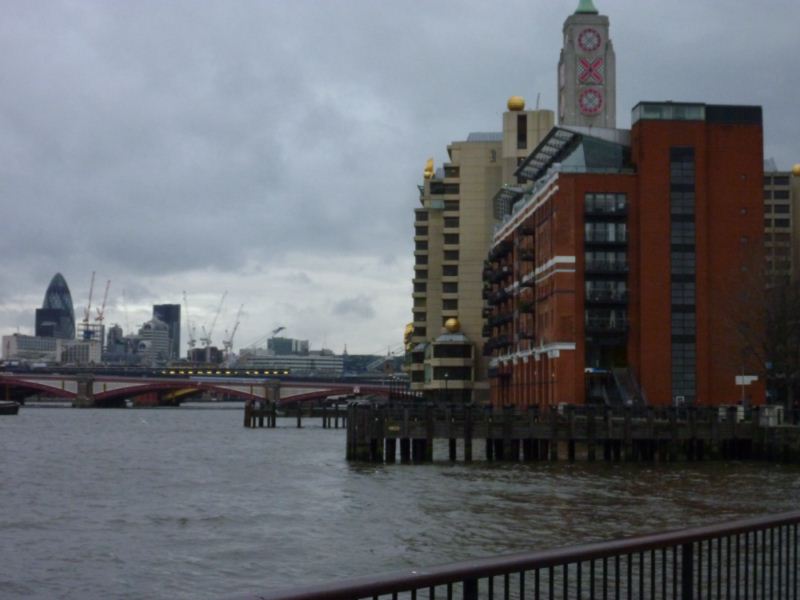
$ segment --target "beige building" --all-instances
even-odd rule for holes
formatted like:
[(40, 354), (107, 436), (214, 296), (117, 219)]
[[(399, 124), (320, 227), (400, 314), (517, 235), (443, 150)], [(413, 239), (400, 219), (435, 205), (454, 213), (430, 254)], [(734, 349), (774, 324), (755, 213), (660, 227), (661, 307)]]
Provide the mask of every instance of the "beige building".
[[(420, 205), (415, 211), (414, 231), (415, 259), (413, 286), (413, 328), (407, 340), (409, 351), (408, 359), (412, 390), (435, 393), (443, 388), (445, 379), (455, 398), (473, 397), (478, 401), (488, 400), (488, 385), (485, 362), (482, 357), (483, 319), (482, 272), (494, 229), (494, 199), (507, 186), (517, 185), (513, 174), (518, 165), (554, 125), (554, 112), (547, 110), (525, 111), (523, 98), (512, 97), (504, 114), (502, 132), (470, 133), (466, 140), (452, 143), (447, 147), (449, 161), (436, 170), (429, 160), (420, 190)], [(425, 369), (425, 348), (441, 336), (448, 319), (457, 319), (459, 335), (475, 344), (471, 369)], [(462, 394), (464, 389), (474, 390), (474, 394)]]
[(771, 160), (765, 166), (764, 181), (765, 268), (768, 284), (777, 284), (800, 280), (800, 165), (796, 165), (791, 171), (779, 171)]

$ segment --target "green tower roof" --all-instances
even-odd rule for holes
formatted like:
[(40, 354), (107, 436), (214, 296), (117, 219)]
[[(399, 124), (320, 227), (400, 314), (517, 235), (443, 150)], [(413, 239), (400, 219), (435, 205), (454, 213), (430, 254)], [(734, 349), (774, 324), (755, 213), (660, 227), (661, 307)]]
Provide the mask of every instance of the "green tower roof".
[(594, 5), (592, 0), (580, 0), (579, 5), (574, 14), (598, 14), (599, 12)]

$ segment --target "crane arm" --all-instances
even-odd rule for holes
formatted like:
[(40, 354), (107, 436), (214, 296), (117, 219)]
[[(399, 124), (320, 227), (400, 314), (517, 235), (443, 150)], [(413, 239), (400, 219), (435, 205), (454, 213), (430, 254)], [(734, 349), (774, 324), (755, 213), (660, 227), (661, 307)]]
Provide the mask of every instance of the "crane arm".
[(208, 345), (212, 344), (211, 343), (211, 337), (213, 334), (214, 329), (223, 305), (223, 304), (228, 292), (225, 290), (221, 298), (216, 311), (210, 327), (208, 331), (207, 335), (205, 335), (205, 339)]
[(91, 306), (92, 302), (93, 290), (95, 278), (95, 271), (93, 271), (91, 277), (88, 304), (86, 309), (84, 313), (84, 317), (83, 322), (88, 324), (90, 319), (91, 313)]
[(101, 324), (104, 319), (104, 314), (106, 306), (111, 280), (107, 280), (107, 281), (102, 302), (101, 307), (97, 309), (97, 315), (95, 320)]

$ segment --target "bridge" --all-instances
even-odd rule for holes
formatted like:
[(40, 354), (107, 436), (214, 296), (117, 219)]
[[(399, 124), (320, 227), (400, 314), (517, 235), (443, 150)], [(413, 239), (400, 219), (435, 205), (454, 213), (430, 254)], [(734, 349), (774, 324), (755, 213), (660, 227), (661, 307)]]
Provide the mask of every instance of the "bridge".
[(388, 396), (395, 386), (385, 381), (365, 382), (340, 380), (336, 381), (279, 377), (241, 377), (212, 374), (177, 376), (168, 372), (160, 376), (152, 375), (135, 377), (81, 373), (76, 374), (24, 373), (0, 373), (0, 397), (7, 400), (15, 400), (23, 404), (32, 397), (69, 402), (76, 407), (125, 407), (130, 403), (134, 406), (177, 406), (188, 399), (204, 394), (227, 400), (259, 401), (285, 407), (300, 404), (320, 404), (326, 401), (348, 396), (369, 395)]

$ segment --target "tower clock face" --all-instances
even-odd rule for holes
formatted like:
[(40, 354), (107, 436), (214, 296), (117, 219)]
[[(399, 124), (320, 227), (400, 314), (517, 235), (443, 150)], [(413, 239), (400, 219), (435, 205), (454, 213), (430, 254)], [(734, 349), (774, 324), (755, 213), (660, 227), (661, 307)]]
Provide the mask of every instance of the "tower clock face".
[(601, 35), (596, 29), (590, 28), (586, 28), (579, 33), (577, 41), (578, 41), (578, 47), (585, 52), (594, 52), (601, 46)]
[(588, 116), (592, 116), (597, 114), (603, 109), (603, 96), (601, 91), (597, 89), (592, 88), (581, 91), (578, 102), (581, 113)]

